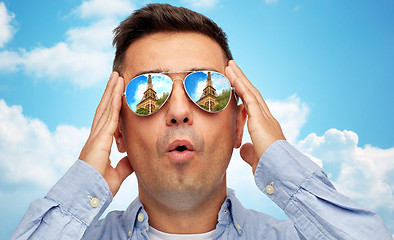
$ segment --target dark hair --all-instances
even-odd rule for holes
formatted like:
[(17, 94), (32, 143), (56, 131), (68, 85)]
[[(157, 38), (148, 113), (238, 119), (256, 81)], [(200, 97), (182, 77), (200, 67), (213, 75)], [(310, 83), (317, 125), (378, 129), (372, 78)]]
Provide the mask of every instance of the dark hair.
[(210, 37), (220, 45), (229, 61), (233, 58), (229, 48), (226, 35), (223, 30), (219, 27), (210, 19), (198, 13), (182, 7), (175, 7), (168, 4), (150, 4), (145, 7), (135, 11), (132, 15), (125, 20), (121, 22), (119, 26), (113, 30), (114, 35), (113, 44), (116, 48), (115, 58), (113, 64), (113, 70), (119, 72), (121, 69), (123, 60), (128, 47), (137, 40), (149, 34), (161, 32), (195, 32), (204, 34)]

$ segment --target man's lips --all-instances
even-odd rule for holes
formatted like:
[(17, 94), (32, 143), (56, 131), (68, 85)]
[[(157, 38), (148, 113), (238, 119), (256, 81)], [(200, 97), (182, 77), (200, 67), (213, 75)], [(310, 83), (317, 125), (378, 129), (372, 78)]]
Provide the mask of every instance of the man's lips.
[(175, 140), (168, 146), (167, 150), (167, 154), (171, 159), (173, 162), (177, 164), (186, 162), (193, 157), (194, 153), (194, 148), (192, 144), (189, 141), (185, 140)]
[(177, 151), (181, 152), (184, 151), (194, 151), (194, 149), (193, 144), (186, 140), (175, 140), (168, 146), (167, 150), (168, 152)]

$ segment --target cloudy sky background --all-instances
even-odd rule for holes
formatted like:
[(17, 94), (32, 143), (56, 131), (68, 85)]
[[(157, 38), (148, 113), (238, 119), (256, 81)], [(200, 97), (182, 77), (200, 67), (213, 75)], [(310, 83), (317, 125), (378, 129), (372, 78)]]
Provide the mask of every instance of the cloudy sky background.
[[(366, 207), (377, 211), (383, 218), (390, 231), (394, 234), (394, 111), (393, 104), (394, 56), (393, 1), (338, 1), (273, 0), (243, 1), (205, 0), (194, 1), (182, 0), (171, 3), (199, 11), (217, 22), (227, 33), (234, 58), (266, 99), (273, 114), (280, 122), (287, 138), (290, 142), (324, 168), (339, 191)], [(19, 0), (0, 1), (0, 172), (0, 239), (7, 239), (20, 220), (32, 200), (42, 197), (76, 160), (87, 137), (92, 119), (110, 73), (114, 50), (111, 45), (113, 28), (134, 10), (151, 2), (144, 0), (35, 1)], [(236, 149), (228, 171), (228, 182), (246, 207), (256, 209), (282, 219), (287, 217), (255, 187), (251, 170), (240, 158)], [(123, 209), (137, 196), (136, 181), (133, 175), (127, 179), (108, 210)], [(114, 147), (112, 154), (114, 165), (121, 157)], [(244, 141), (250, 141), (250, 137), (246, 135)]]

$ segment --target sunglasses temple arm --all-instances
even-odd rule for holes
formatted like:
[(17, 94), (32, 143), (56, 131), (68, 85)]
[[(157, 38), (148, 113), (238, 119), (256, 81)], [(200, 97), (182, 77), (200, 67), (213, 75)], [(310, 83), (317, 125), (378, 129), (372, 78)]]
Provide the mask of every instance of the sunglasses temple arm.
[(231, 89), (234, 95), (235, 100), (238, 106), (239, 97), (235, 91), (235, 87), (231, 87)]

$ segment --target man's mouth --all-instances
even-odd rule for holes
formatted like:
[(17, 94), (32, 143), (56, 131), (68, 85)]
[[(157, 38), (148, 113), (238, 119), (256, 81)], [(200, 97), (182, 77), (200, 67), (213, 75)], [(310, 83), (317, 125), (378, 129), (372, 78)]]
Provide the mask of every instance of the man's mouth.
[(186, 151), (193, 151), (194, 149), (193, 144), (186, 140), (175, 140), (167, 148), (169, 152), (173, 151), (177, 151), (181, 152)]
[(170, 157), (173, 162), (178, 163), (182, 163), (188, 161), (194, 154), (194, 149), (193, 144), (186, 140), (175, 140), (168, 146), (167, 151), (168, 156)]

